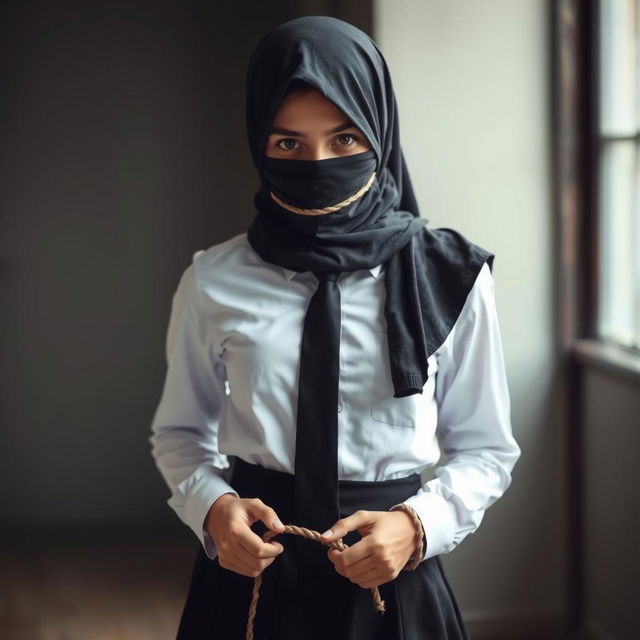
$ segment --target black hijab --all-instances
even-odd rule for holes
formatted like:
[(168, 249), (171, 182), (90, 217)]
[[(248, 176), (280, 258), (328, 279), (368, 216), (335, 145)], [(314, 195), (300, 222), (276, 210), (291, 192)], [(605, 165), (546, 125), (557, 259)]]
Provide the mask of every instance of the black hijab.
[[(485, 260), (493, 268), (493, 255), (450, 228), (429, 229), (420, 214), (400, 143), (396, 100), (387, 64), (373, 39), (349, 23), (328, 16), (306, 16), (285, 22), (266, 34), (258, 43), (249, 62), (246, 85), (246, 125), (252, 157), (262, 181), (254, 200), (256, 215), (246, 234), (252, 247), (265, 261), (297, 271), (351, 271), (385, 264), (385, 317), (387, 322), (390, 363), (395, 398), (422, 392), (427, 376), (427, 358), (440, 347), (451, 330)], [(368, 139), (372, 150), (350, 156), (313, 161), (266, 158), (264, 152), (272, 121), (289, 86), (295, 81), (307, 83), (333, 102)], [(317, 183), (320, 194), (331, 197), (326, 206), (344, 200), (344, 185), (372, 168), (377, 173), (370, 188), (352, 203), (328, 214), (306, 215), (289, 211), (271, 198), (271, 191), (282, 196), (282, 187), (298, 179)], [(303, 202), (284, 199), (291, 204), (305, 206)]]

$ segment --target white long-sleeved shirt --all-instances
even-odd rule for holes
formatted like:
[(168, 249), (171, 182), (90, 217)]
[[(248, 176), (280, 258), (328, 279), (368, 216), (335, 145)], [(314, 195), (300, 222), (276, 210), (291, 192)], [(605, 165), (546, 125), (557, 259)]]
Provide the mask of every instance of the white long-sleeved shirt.
[[(166, 344), (167, 370), (161, 397), (152, 422), (150, 441), (155, 462), (171, 492), (168, 504), (199, 539), (208, 557), (214, 560), (218, 551), (202, 525), (212, 503), (224, 493), (238, 494), (221, 473), (230, 466), (228, 455), (275, 470), (294, 473), (298, 366), (303, 322), (310, 297), (318, 285), (312, 272), (296, 272), (264, 261), (253, 249), (244, 233), (194, 253), (192, 262), (183, 273), (172, 301)], [(512, 434), (509, 395), (494, 295), (494, 277), (485, 262), (455, 324), (444, 343), (428, 358), (428, 379), (421, 394), (394, 399), (386, 331), (384, 266), (342, 273), (338, 281), (341, 294), (341, 322), (338, 419), (338, 479), (378, 481), (407, 476), (434, 466), (433, 477), (404, 501), (417, 511), (427, 536), (423, 559), (450, 551), (479, 526), (487, 508), (501, 496), (511, 483), (511, 472), (521, 452)], [(445, 460), (436, 467), (443, 452)]]

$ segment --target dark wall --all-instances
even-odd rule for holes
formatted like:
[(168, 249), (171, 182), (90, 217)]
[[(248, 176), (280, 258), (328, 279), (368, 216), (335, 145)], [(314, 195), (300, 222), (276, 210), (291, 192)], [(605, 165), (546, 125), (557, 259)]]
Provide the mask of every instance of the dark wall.
[(348, 10), (336, 2), (281, 2), (4, 2), (0, 8), (0, 56), (2, 91), (0, 127), (0, 287), (2, 354), (0, 361), (0, 501), (0, 526), (5, 536), (52, 536), (91, 529), (94, 535), (168, 530), (188, 535), (166, 503), (168, 491), (151, 458), (147, 437), (165, 374), (164, 343), (172, 294), (193, 253), (245, 230), (253, 216), (252, 196), (257, 184), (244, 130), (244, 73), (249, 54), (260, 36), (283, 20), (310, 12), (336, 15), (370, 29), (369, 2), (350, 3)]
[(638, 623), (634, 607), (628, 606), (638, 591), (637, 581), (640, 565), (637, 554), (637, 543), (640, 526), (640, 506), (637, 475), (640, 464), (640, 434), (638, 428), (638, 417), (640, 413), (640, 380), (637, 374), (617, 370), (602, 364), (588, 363), (583, 369), (581, 390), (582, 442), (583, 492), (582, 496), (584, 549), (581, 586), (584, 593), (584, 614), (586, 629), (593, 638), (629, 639), (637, 634)]

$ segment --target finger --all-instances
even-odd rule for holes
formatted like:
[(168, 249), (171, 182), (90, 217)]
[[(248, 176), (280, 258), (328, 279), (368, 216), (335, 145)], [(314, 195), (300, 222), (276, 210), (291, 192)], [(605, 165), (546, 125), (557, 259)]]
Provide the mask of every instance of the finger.
[(220, 565), (224, 568), (249, 577), (254, 572), (254, 567), (239, 553), (235, 553), (232, 557), (228, 558), (220, 559)]
[(243, 550), (239, 551), (242, 555), (237, 558), (242, 561), (247, 570), (247, 573), (255, 577), (255, 573), (261, 573), (275, 561), (275, 557), (265, 558), (256, 558), (247, 553)]
[(250, 499), (248, 508), (251, 514), (256, 518), (260, 520), (270, 529), (277, 532), (284, 532), (284, 526), (278, 517), (274, 509), (265, 504), (260, 498)]
[(372, 588), (383, 584), (389, 581), (389, 577), (379, 571), (363, 580), (355, 580), (356, 583), (363, 588)]
[(247, 525), (243, 524), (235, 537), (236, 542), (245, 552), (254, 557), (259, 558), (265, 558), (277, 556), (285, 549), (279, 542), (273, 541), (266, 542), (259, 536)]
[(335, 570), (341, 575), (350, 579), (353, 583), (358, 582), (354, 578), (355, 575), (365, 575), (374, 569), (378, 572), (379, 568), (376, 569), (375, 560), (373, 556), (367, 556), (353, 565), (348, 565), (343, 562), (342, 553), (347, 553), (334, 551), (335, 555), (330, 558), (334, 565)]
[(259, 575), (271, 564), (272, 560), (266, 564), (255, 564), (255, 562), (251, 563), (237, 557), (227, 563), (220, 565), (228, 569), (245, 576), (254, 578)]
[(322, 541), (331, 541), (343, 537), (348, 533), (357, 529), (371, 522), (372, 522), (372, 512), (364, 510), (359, 510), (348, 516), (339, 520), (328, 530), (322, 534)]
[(333, 564), (342, 568), (350, 567), (354, 567), (368, 558), (373, 558), (372, 550), (365, 544), (366, 540), (363, 539), (354, 545), (342, 551), (331, 549), (327, 555)]
[(383, 573), (383, 569), (376, 565), (370, 560), (365, 562), (359, 563), (349, 568), (349, 577), (353, 582), (360, 583), (369, 580), (371, 580), (379, 576)]

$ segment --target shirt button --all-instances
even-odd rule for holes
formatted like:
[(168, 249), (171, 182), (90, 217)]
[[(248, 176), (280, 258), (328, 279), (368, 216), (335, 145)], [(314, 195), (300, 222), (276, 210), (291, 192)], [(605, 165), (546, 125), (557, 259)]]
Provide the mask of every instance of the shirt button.
[(339, 403), (337, 406), (337, 411), (340, 412), (341, 412), (343, 407), (342, 408), (342, 404)]

